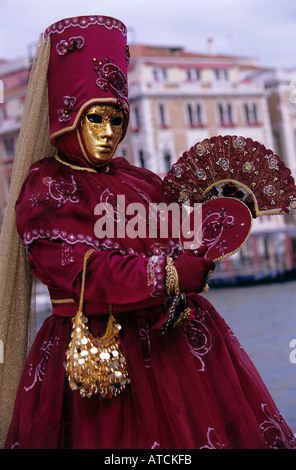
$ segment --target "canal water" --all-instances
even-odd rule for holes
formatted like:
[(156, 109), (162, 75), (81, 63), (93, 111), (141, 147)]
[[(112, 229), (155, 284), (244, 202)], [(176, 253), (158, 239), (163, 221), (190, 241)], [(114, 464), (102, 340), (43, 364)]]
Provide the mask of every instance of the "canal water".
[[(296, 347), (296, 280), (291, 282), (277, 283), (244, 287), (227, 287), (210, 289), (206, 296), (226, 322), (235, 334), (239, 341), (254, 363), (280, 411), (294, 433), (296, 433), (296, 363), (294, 363), (296, 356), (293, 351)], [(294, 339), (294, 347), (289, 346)]]
[[(296, 435), (296, 363), (291, 362), (290, 357), (296, 347), (296, 280), (287, 282), (243, 287), (233, 287), (211, 288), (206, 296), (225, 320), (236, 336), (254, 363), (280, 411), (292, 430)], [(39, 302), (37, 302), (37, 328), (39, 329), (44, 320), (50, 313), (50, 307), (47, 294), (42, 287), (38, 294)], [(295, 340), (294, 348), (290, 347), (290, 343)]]

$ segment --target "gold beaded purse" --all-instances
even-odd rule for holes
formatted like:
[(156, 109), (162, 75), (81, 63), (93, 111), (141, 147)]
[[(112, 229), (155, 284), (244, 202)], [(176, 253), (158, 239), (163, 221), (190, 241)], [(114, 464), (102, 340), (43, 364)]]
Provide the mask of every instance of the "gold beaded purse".
[(84, 294), (87, 262), (90, 256), (95, 250), (89, 250), (86, 254), (84, 259), (82, 276), (81, 293), (79, 307), (77, 314), (72, 320), (73, 324), (71, 339), (66, 353), (65, 370), (68, 377), (70, 388), (74, 391), (79, 391), (81, 396), (89, 398), (95, 395), (101, 398), (111, 398), (119, 395), (130, 381), (126, 364), (126, 360), (121, 350), (119, 336), (121, 327), (114, 317), (111, 304), (109, 307), (109, 319), (105, 334), (101, 338), (96, 338), (90, 333), (88, 325), (88, 319), (83, 313)]

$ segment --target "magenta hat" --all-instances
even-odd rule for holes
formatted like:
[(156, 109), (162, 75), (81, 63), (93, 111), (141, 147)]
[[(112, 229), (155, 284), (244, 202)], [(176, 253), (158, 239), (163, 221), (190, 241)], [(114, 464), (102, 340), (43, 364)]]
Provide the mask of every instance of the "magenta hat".
[(48, 74), (48, 89), (50, 128), (50, 139), (54, 146), (58, 137), (76, 129), (85, 110), (95, 104), (109, 104), (118, 106), (122, 109), (125, 119), (124, 137), (128, 125), (129, 111), (127, 77), (127, 70), (129, 59), (129, 55), (127, 43), (127, 30), (124, 24), (115, 18), (103, 16), (82, 16), (64, 19), (48, 27), (44, 34), (44, 38), (50, 36), (51, 46)]

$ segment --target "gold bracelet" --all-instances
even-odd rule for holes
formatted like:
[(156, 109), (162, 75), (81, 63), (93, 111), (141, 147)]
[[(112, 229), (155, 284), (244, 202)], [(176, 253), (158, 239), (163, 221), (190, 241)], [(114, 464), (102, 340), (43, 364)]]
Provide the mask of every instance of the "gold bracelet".
[(165, 266), (166, 274), (166, 291), (167, 295), (171, 295), (175, 293), (179, 290), (178, 281), (178, 275), (172, 258), (167, 256), (166, 261), (166, 268)]
[(209, 292), (210, 287), (208, 283), (206, 283), (203, 289), (203, 293), (206, 294), (207, 294), (208, 290)]

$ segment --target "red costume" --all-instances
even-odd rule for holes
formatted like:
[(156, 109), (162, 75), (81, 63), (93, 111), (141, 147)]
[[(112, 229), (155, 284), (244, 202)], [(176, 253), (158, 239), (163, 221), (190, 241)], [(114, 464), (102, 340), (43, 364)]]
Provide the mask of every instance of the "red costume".
[[(90, 97), (80, 97), (71, 91), (61, 91), (59, 82), (49, 109), (52, 122), (52, 138), (59, 149), (58, 157), (42, 159), (33, 165), (27, 177), (16, 207), (18, 231), (29, 252), (31, 270), (48, 287), (53, 303), (53, 313), (43, 324), (31, 349), (21, 378), (12, 421), (6, 444), (6, 448), (157, 449), (190, 449), (213, 448), (222, 449), (281, 448), (296, 448), (296, 442), (292, 432), (281, 416), (255, 368), (229, 328), (210, 303), (201, 295), (192, 292), (186, 296), (193, 313), (183, 325), (169, 328), (165, 336), (156, 324), (167, 309), (168, 297), (165, 290), (165, 257), (180, 254), (179, 240), (171, 238), (130, 238), (96, 239), (93, 229), (98, 218), (93, 212), (99, 202), (108, 202), (114, 206), (116, 217), (116, 197), (124, 194), (126, 203), (139, 202), (148, 208), (149, 204), (166, 200), (161, 190), (161, 179), (147, 170), (134, 167), (121, 158), (115, 158), (109, 164), (109, 171), (95, 171), (80, 152), (75, 132), (81, 113), (89, 104)], [(71, 318), (76, 315), (81, 291), (81, 273), (84, 256), (90, 248), (94, 249), (87, 265), (84, 314), (88, 317), (90, 331), (97, 336), (105, 332), (110, 304), (122, 327), (120, 341), (127, 364), (131, 382), (118, 397), (100, 399), (96, 396), (86, 398), (70, 389), (63, 366), (72, 328)], [(65, 20), (47, 31), (52, 37), (52, 63), (68, 54), (71, 60), (83, 52), (94, 27), (108, 39), (115, 34), (121, 39), (126, 35), (123, 25), (115, 20), (92, 17), (84, 19)], [(97, 102), (101, 103), (105, 93), (117, 102), (128, 116), (127, 96), (117, 68), (120, 60), (111, 54), (118, 49), (104, 51), (117, 74), (118, 82), (106, 81), (107, 86), (96, 87), (101, 92)], [(73, 98), (65, 104), (65, 109), (58, 114), (58, 93)], [(50, 67), (49, 86), (50, 92), (54, 73)], [(92, 61), (94, 50), (87, 53), (87, 60)], [(57, 127), (66, 120), (67, 131)], [(95, 57), (100, 63), (106, 58)], [(53, 116), (61, 117), (58, 123)], [(75, 50), (69, 52), (71, 43)]]

